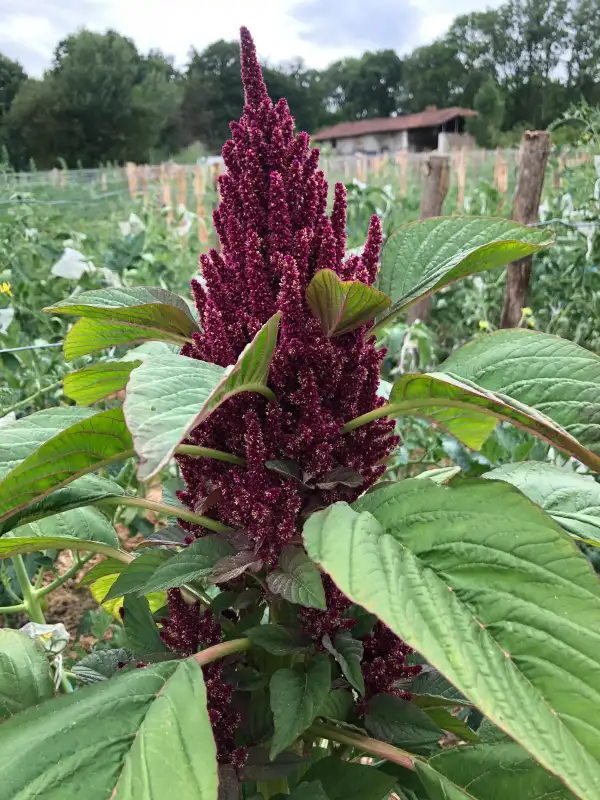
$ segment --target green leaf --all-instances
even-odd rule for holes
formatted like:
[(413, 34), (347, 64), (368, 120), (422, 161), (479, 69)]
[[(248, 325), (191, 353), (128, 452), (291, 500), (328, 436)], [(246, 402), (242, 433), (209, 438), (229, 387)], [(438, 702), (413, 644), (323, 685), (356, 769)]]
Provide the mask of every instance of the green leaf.
[(273, 392), (266, 386), (282, 313), (278, 312), (263, 326), (232, 367), (226, 368), (178, 355), (162, 356), (147, 360), (132, 372), (127, 388), (124, 410), (128, 426), (132, 433), (135, 449), (140, 458), (139, 475), (141, 479), (146, 479), (157, 473), (170, 459), (179, 443), (220, 405), (228, 399), (241, 392), (258, 392), (273, 400)]
[(345, 722), (349, 720), (354, 708), (354, 699), (350, 691), (342, 689), (336, 689), (330, 691), (324, 704), (321, 709), (319, 716), (336, 721)]
[(328, 634), (323, 639), (323, 645), (333, 656), (338, 663), (344, 675), (353, 687), (363, 696), (365, 692), (365, 688), (364, 681), (361, 669), (361, 663), (363, 655), (364, 647), (362, 642), (353, 638), (351, 634), (347, 631), (342, 631), (334, 636), (333, 643)]
[(407, 480), (359, 498), (353, 509), (341, 502), (311, 516), (305, 525), (304, 538), (310, 556), (321, 565), (350, 599), (374, 613), (410, 646), (415, 648), (485, 714), (567, 784), (580, 797), (595, 797), (600, 788), (600, 720), (596, 712), (600, 690), (600, 585), (586, 559), (553, 520), (510, 485), (499, 481), (471, 480), (447, 488), (428, 481)]
[(80, 419), (45, 441), (0, 480), (0, 521), (42, 499), (57, 489), (61, 488), (84, 474), (130, 454), (131, 438), (125, 424), (121, 408), (91, 414)]
[(444, 735), (443, 731), (426, 712), (404, 699), (391, 694), (378, 694), (369, 700), (365, 717), (365, 727), (374, 736), (404, 749), (409, 749), (437, 743)]
[(2, 426), (2, 436), (0, 442), (0, 479), (33, 453), (43, 444), (67, 428), (90, 417), (97, 412), (89, 409), (67, 407), (46, 409)]
[(48, 660), (41, 645), (22, 632), (8, 629), (0, 629), (0, 721), (52, 697), (55, 693)]
[(196, 540), (160, 566), (143, 586), (139, 590), (139, 594), (146, 594), (150, 592), (161, 591), (206, 578), (210, 575), (213, 567), (219, 560), (232, 553), (233, 549), (229, 543), (220, 537), (216, 536), (206, 536)]
[(161, 639), (146, 597), (138, 597), (134, 595), (126, 595), (123, 604), (123, 623), (127, 640), (127, 645), (137, 657), (145, 657), (169, 651)]
[(121, 486), (112, 480), (91, 474), (77, 479), (67, 486), (53, 492), (39, 501), (30, 505), (9, 517), (0, 523), (0, 536), (16, 527), (74, 508), (90, 505), (111, 497), (122, 496), (124, 492)]
[(347, 333), (368, 322), (390, 307), (391, 300), (387, 295), (359, 281), (342, 281), (331, 269), (321, 269), (313, 277), (306, 290), (306, 301), (313, 315), (320, 320), (324, 334), (328, 337), (338, 336)]
[(533, 407), (526, 406), (509, 396), (491, 391), (449, 374), (432, 373), (426, 374), (405, 375), (394, 384), (389, 404), (376, 411), (377, 415), (400, 416), (410, 414), (432, 420), (443, 427), (469, 447), (478, 450), (494, 428), (497, 419), (508, 421), (546, 440), (591, 466), (600, 463), (600, 459), (584, 447), (551, 419)]
[[(64, 536), (56, 537), (44, 536), (22, 537), (5, 536), (0, 538), (0, 560), (16, 555), (52, 549), (97, 552), (107, 555), (117, 557), (119, 551), (103, 542), (89, 541), (85, 539)], [(128, 557), (123, 553), (123, 558)]]
[(527, 227), (506, 219), (471, 217), (439, 217), (410, 223), (403, 226), (389, 238), (383, 250), (381, 264), (377, 279), (377, 288), (392, 298), (392, 310), (378, 322), (377, 327), (384, 327), (398, 315), (420, 299), (461, 278), (507, 264), (531, 254), (551, 244), (554, 238), (551, 231)]
[(84, 657), (74, 668), (81, 667), (92, 670), (106, 679), (113, 677), (119, 669), (119, 664), (128, 663), (132, 660), (132, 656), (131, 652), (123, 648), (117, 648), (106, 650), (97, 650)]
[(79, 584), (81, 586), (90, 584), (99, 579), (108, 575), (118, 575), (125, 569), (127, 565), (113, 558), (106, 558), (90, 569), (80, 581)]
[(443, 705), (450, 706), (462, 705), (469, 707), (470, 703), (439, 671), (426, 667), (418, 675), (399, 687), (413, 695), (413, 701), (424, 708)]
[(90, 405), (115, 393), (125, 388), (131, 372), (136, 367), (143, 362), (134, 360), (125, 362), (118, 361), (94, 364), (67, 375), (63, 380), (64, 394), (79, 404), (85, 406)]
[(274, 593), (293, 603), (304, 606), (323, 610), (327, 608), (323, 585), (319, 571), (302, 549), (290, 546), (285, 546), (280, 554), (279, 567), (270, 573), (267, 577), (267, 583), (270, 590)]
[(557, 777), (547, 772), (540, 766), (515, 742), (493, 744), (482, 744), (466, 747), (456, 747), (434, 756), (426, 763), (419, 761), (415, 763), (416, 769), (432, 800), (506, 800), (511, 797), (517, 800), (570, 800), (575, 796), (566, 789)]
[(136, 556), (120, 573), (117, 579), (112, 585), (108, 593), (104, 598), (104, 602), (141, 590), (161, 566), (174, 555), (169, 551), (161, 549), (154, 549)]
[(69, 330), (64, 345), (65, 357), (69, 360), (109, 346), (157, 339), (182, 345), (199, 329), (185, 301), (177, 295), (162, 289), (152, 287), (116, 288), (113, 287), (80, 293), (45, 309), (48, 313), (77, 315), (83, 318)]
[(324, 703), (329, 693), (331, 684), (330, 666), (328, 658), (322, 654), (318, 654), (306, 664), (297, 664), (290, 668), (281, 669), (273, 674), (270, 684), (271, 707), (273, 712), (275, 730), (270, 749), (271, 759), (289, 746), (311, 725)]
[(485, 479), (505, 481), (515, 486), (530, 499), (546, 511), (566, 530), (573, 536), (600, 544), (600, 485), (590, 476), (586, 477), (578, 474), (570, 469), (539, 462), (525, 462), (504, 465), (485, 474)]
[(297, 632), (278, 624), (267, 624), (253, 627), (246, 631), (246, 636), (252, 641), (253, 645), (260, 647), (273, 655), (286, 655), (290, 653), (302, 652), (306, 650), (310, 644), (310, 641), (301, 636)]
[(59, 513), (43, 519), (20, 526), (10, 533), (6, 538), (19, 538), (48, 537), (54, 539), (61, 537), (73, 538), (104, 543), (115, 548), (119, 548), (120, 542), (117, 534), (111, 522), (99, 511), (92, 507), (82, 507)]
[(162, 800), (166, 797), (217, 800), (218, 790), (216, 751), (206, 707), (206, 693), (201, 670), (193, 660), (172, 661), (129, 672), (111, 680), (87, 687), (15, 716), (0, 727), (0, 746), (3, 756), (3, 767), (0, 777), (0, 798), (64, 800), (85, 795), (85, 800), (138, 800)]
[(341, 760), (334, 756), (329, 756), (320, 760), (310, 768), (304, 776), (304, 780), (308, 782), (316, 780), (320, 781), (329, 800), (385, 800), (396, 782), (396, 778), (372, 767)]
[(311, 782), (304, 782), (297, 787), (289, 796), (289, 800), (331, 800), (325, 793), (322, 785), (320, 781), (313, 781)]
[(472, 742), (480, 742), (479, 736), (468, 726), (466, 722), (450, 713), (446, 708), (440, 706), (436, 707), (427, 707), (424, 709), (426, 714), (443, 730), (453, 734), (461, 740)]
[[(476, 338), (453, 353), (440, 369), (477, 384), (485, 389), (506, 395), (519, 402), (534, 408), (553, 420), (586, 448), (600, 456), (600, 357), (569, 341), (544, 333), (519, 329), (499, 331)], [(592, 469), (600, 472), (600, 459), (596, 459)]]

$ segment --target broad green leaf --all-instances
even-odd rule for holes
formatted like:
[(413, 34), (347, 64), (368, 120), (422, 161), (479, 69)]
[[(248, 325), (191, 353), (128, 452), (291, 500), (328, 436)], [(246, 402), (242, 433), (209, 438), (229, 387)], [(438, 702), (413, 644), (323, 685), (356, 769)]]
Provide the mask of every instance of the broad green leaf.
[(443, 467), (439, 468), (427, 469), (415, 477), (418, 479), (428, 479), (440, 484), (447, 484), (462, 471), (459, 466), (450, 466), (448, 467)]
[(197, 539), (159, 567), (143, 586), (138, 591), (142, 594), (174, 588), (193, 581), (205, 579), (209, 576), (215, 564), (221, 559), (231, 554), (234, 550), (229, 543), (220, 537), (211, 535)]
[(202, 800), (217, 800), (218, 792), (216, 751), (206, 707), (206, 693), (201, 670), (195, 662), (189, 661), (171, 661), (132, 671), (110, 680), (84, 688), (17, 715), (0, 726), (0, 746), (3, 756), (3, 768), (0, 774), (0, 799), (5, 800), (35, 800), (65, 800), (85, 796), (85, 800), (163, 800), (167, 797), (179, 798), (192, 797)]
[(430, 667), (426, 667), (415, 677), (403, 683), (398, 687), (412, 694), (413, 701), (423, 708), (434, 706), (468, 706), (472, 704), (440, 673)]
[(124, 492), (121, 486), (112, 480), (91, 474), (79, 478), (69, 485), (53, 492), (39, 501), (30, 505), (9, 517), (0, 523), (0, 536), (18, 526), (30, 523), (70, 509), (90, 505), (111, 497), (122, 496)]
[(567, 535), (550, 517), (506, 482), (473, 480), (445, 488), (429, 481), (407, 480), (361, 497), (352, 508), (340, 502), (309, 517), (303, 536), (310, 556), (325, 569), (348, 597), (373, 613), (451, 681), (481, 712), (526, 748), (539, 761), (562, 779), (582, 799), (600, 793), (600, 719), (596, 713), (600, 696), (600, 585), (590, 566)]
[(586, 477), (568, 469), (541, 462), (532, 461), (504, 465), (485, 474), (485, 479), (505, 481), (515, 486), (531, 500), (544, 509), (566, 530), (575, 537), (594, 541), (600, 543), (600, 485), (590, 476)]
[(267, 385), (270, 366), (276, 342), (281, 313), (279, 311), (263, 326), (232, 367), (226, 368), (178, 355), (157, 357), (144, 362), (132, 372), (127, 386), (124, 411), (128, 426), (132, 433), (135, 450), (140, 458), (139, 475), (141, 479), (146, 479), (157, 473), (170, 459), (179, 443), (220, 405), (228, 399), (241, 392), (258, 392), (273, 400), (274, 395)]
[(0, 478), (2, 478), (47, 441), (69, 427), (90, 417), (97, 412), (84, 408), (67, 407), (46, 409), (14, 421), (2, 427), (2, 436), (0, 440)]
[(319, 716), (328, 719), (345, 722), (349, 720), (354, 711), (355, 702), (352, 694), (349, 690), (339, 689), (331, 690), (324, 704), (321, 709)]
[(388, 694), (378, 694), (369, 700), (365, 717), (365, 727), (376, 738), (384, 740), (404, 749), (411, 749), (437, 743), (443, 736), (444, 732), (429, 715), (417, 706), (400, 697)]
[(327, 796), (331, 800), (385, 800), (396, 782), (396, 778), (372, 767), (341, 760), (333, 755), (320, 760), (310, 768), (303, 778), (307, 782), (317, 780), (321, 782)]
[(331, 269), (321, 269), (314, 275), (306, 290), (306, 301), (313, 315), (320, 320), (324, 334), (328, 337), (338, 336), (347, 333), (368, 322), (387, 309), (391, 301), (388, 296), (360, 281), (342, 281)]
[(45, 309), (48, 313), (76, 315), (83, 318), (69, 330), (64, 344), (65, 356), (69, 360), (109, 346), (156, 339), (183, 345), (199, 329), (185, 301), (177, 295), (159, 288), (150, 287), (118, 288), (112, 287), (78, 294)]
[(554, 421), (533, 407), (529, 407), (509, 396), (485, 389), (467, 380), (444, 373), (406, 374), (394, 384), (388, 405), (377, 410), (378, 415), (403, 416), (409, 414), (432, 420), (443, 427), (469, 447), (478, 450), (492, 431), (498, 419), (508, 421), (540, 437), (591, 466), (600, 464), (600, 459), (584, 447), (571, 435)]
[(131, 652), (123, 648), (118, 648), (114, 649), (93, 651), (78, 662), (75, 668), (80, 667), (93, 670), (98, 674), (107, 679), (112, 677), (118, 672), (120, 664), (131, 662), (132, 658)]
[(19, 527), (13, 530), (6, 538), (19, 538), (48, 537), (54, 539), (61, 537), (73, 538), (104, 543), (117, 549), (120, 543), (118, 536), (111, 522), (99, 511), (92, 507), (82, 507), (59, 513)]
[(0, 721), (54, 696), (54, 688), (48, 659), (41, 645), (23, 632), (7, 629), (0, 629)]
[[(475, 383), (484, 389), (509, 396), (514, 400), (534, 408), (553, 420), (586, 448), (600, 456), (600, 357), (573, 343), (549, 334), (521, 329), (499, 331), (476, 338), (454, 352), (439, 369)], [(600, 472), (600, 458), (589, 467)]]
[(81, 586), (90, 584), (102, 577), (109, 575), (118, 575), (125, 569), (127, 565), (113, 558), (106, 558), (90, 569), (80, 581), (79, 584)]
[(146, 657), (166, 652), (168, 649), (161, 639), (146, 597), (137, 597), (133, 595), (126, 595), (123, 604), (122, 618), (127, 640), (127, 646), (137, 657)]
[(275, 730), (270, 749), (271, 759), (293, 743), (312, 723), (327, 699), (331, 686), (330, 664), (328, 658), (322, 654), (318, 654), (306, 664), (297, 664), (290, 668), (281, 669), (273, 674), (270, 684), (271, 707), (273, 712)]
[(104, 602), (135, 592), (141, 589), (163, 564), (174, 556), (170, 551), (162, 549), (153, 549), (137, 556), (122, 570), (104, 598)]
[(131, 372), (142, 361), (118, 361), (93, 364), (78, 371), (69, 374), (63, 379), (64, 394), (79, 404), (85, 406), (90, 405), (115, 393), (125, 388)]
[(363, 696), (365, 692), (365, 688), (364, 681), (361, 669), (361, 663), (363, 655), (364, 647), (362, 642), (353, 638), (351, 634), (347, 631), (343, 631), (336, 634), (332, 641), (328, 634), (323, 639), (323, 645), (328, 652), (330, 652), (338, 663), (344, 675), (351, 685)]
[(482, 744), (466, 747), (456, 747), (434, 756), (426, 762), (415, 761), (416, 769), (432, 800), (509, 800), (572, 800), (574, 795), (569, 792), (555, 775), (548, 773), (538, 764), (515, 742), (494, 744)]
[[(94, 579), (89, 586), (90, 593), (95, 600), (100, 605), (119, 622), (121, 622), (121, 610), (124, 604), (124, 596), (118, 596), (108, 600), (106, 598), (112, 587), (118, 578), (120, 573), (113, 570), (111, 572), (107, 572)], [(167, 602), (167, 597), (165, 592), (156, 592), (145, 595), (150, 611), (154, 613), (165, 606)]]
[(5, 536), (0, 538), (0, 560), (19, 554), (23, 554), (52, 549), (95, 552), (101, 553), (115, 558), (119, 557), (124, 560), (130, 557), (125, 553), (121, 553), (113, 547), (102, 542), (85, 540), (80, 538), (63, 536), (57, 537), (43, 536), (21, 537)]
[(267, 583), (270, 590), (274, 593), (293, 603), (304, 606), (323, 610), (327, 608), (324, 590), (320, 574), (318, 569), (302, 549), (291, 546), (285, 546), (280, 555), (279, 566), (267, 576)]
[(131, 437), (126, 427), (121, 408), (89, 414), (85, 416), (47, 439), (0, 480), (0, 522), (69, 483), (88, 472), (131, 454)]
[(289, 800), (331, 800), (325, 793), (322, 785), (320, 781), (313, 781), (311, 782), (304, 782), (297, 786), (289, 796)]
[(286, 655), (292, 653), (305, 651), (310, 645), (310, 641), (304, 638), (297, 632), (278, 624), (267, 624), (253, 627), (246, 631), (246, 636), (251, 639), (252, 644), (261, 648), (274, 655)]
[(506, 219), (471, 217), (438, 217), (406, 224), (388, 239), (383, 250), (381, 264), (377, 280), (377, 288), (392, 298), (392, 310), (379, 321), (377, 327), (383, 327), (418, 300), (463, 277), (507, 264), (531, 254), (551, 244), (554, 238), (551, 231), (527, 227)]
[(432, 706), (424, 708), (425, 713), (442, 729), (455, 735), (461, 740), (478, 743), (480, 740), (477, 734), (467, 725), (465, 721), (454, 715), (446, 708), (441, 706)]

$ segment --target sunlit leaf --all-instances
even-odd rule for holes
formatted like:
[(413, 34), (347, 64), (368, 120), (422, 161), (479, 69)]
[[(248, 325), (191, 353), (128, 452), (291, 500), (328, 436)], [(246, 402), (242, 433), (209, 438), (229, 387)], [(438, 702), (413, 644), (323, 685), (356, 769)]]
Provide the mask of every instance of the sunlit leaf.
[(155, 474), (168, 462), (179, 443), (214, 410), (228, 399), (241, 392), (258, 392), (273, 400), (274, 394), (266, 387), (281, 314), (277, 312), (261, 329), (241, 354), (235, 365), (226, 369), (213, 364), (177, 355), (165, 356), (149, 359), (133, 371), (127, 386), (124, 410), (128, 426), (132, 433), (135, 449), (140, 458), (139, 477), (144, 480)]
[(464, 217), (433, 218), (409, 223), (403, 226), (387, 240), (383, 250), (381, 264), (377, 279), (377, 288), (392, 298), (392, 310), (378, 321), (377, 327), (385, 327), (400, 313), (420, 299), (461, 278), (507, 264), (534, 253), (553, 242), (553, 234), (549, 230), (527, 227), (510, 220), (496, 218)]
[(499, 481), (469, 480), (445, 488), (430, 481), (406, 480), (361, 497), (352, 508), (341, 502), (311, 516), (305, 525), (304, 538), (310, 556), (328, 572), (345, 595), (376, 615), (409, 645), (415, 648), (490, 719), (516, 740), (581, 798), (594, 797), (600, 788), (600, 719), (596, 712), (600, 686), (600, 585), (588, 562), (568, 536), (548, 515), (508, 484)]
[(314, 275), (306, 290), (306, 298), (308, 306), (315, 317), (320, 320), (324, 334), (328, 337), (338, 336), (349, 332), (371, 320), (389, 307), (391, 301), (388, 296), (360, 281), (342, 281), (331, 269), (321, 269)]

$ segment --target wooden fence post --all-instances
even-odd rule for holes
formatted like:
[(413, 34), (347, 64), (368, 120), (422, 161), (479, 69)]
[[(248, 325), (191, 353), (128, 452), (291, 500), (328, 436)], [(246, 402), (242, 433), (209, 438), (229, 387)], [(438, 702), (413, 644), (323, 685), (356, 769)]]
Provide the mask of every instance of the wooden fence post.
[[(420, 219), (426, 219), (432, 217), (441, 216), (442, 206), (448, 190), (449, 176), (449, 164), (448, 157), (443, 155), (430, 155), (425, 164), (425, 182), (421, 202)], [(412, 324), (418, 319), (422, 321), (428, 320), (431, 304), (431, 297), (429, 296), (419, 301), (408, 310), (408, 323)]]
[[(522, 137), (518, 176), (511, 216), (516, 221), (527, 225), (538, 221), (539, 208), (547, 163), (551, 147), (550, 133), (543, 131), (526, 131)], [(530, 256), (512, 263), (508, 265), (501, 321), (501, 328), (519, 327), (522, 317), (522, 308), (527, 306), (530, 290), (532, 267), (532, 257)]]

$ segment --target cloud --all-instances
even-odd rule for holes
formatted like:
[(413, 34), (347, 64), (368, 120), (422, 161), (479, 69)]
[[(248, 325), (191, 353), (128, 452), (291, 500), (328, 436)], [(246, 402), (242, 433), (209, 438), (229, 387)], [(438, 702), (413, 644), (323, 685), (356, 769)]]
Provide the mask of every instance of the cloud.
[(423, 13), (408, 0), (378, 0), (371, 12), (365, 4), (364, 0), (298, 0), (290, 9), (290, 15), (304, 26), (301, 37), (308, 41), (319, 45), (339, 47), (354, 51), (358, 48), (382, 49), (391, 48), (402, 52), (414, 46), (421, 23)]
[(38, 75), (50, 65), (54, 50), (59, 40), (82, 26), (96, 27), (105, 25), (107, 5), (107, 0), (19, 0), (18, 4), (10, 0), (0, 0), (0, 16), (2, 23), (0, 30), (0, 51), (9, 57), (22, 63), (30, 73)]

